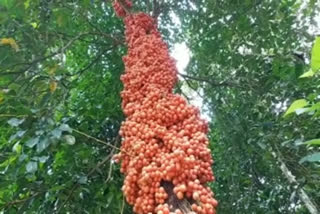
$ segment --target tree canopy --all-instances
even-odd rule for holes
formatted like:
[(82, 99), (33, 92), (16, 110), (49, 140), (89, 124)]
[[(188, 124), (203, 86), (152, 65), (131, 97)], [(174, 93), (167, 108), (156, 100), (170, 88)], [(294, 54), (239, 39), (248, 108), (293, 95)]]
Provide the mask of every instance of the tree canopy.
[[(219, 203), (218, 213), (298, 213), (317, 213), (320, 209), (320, 119), (320, 84), (319, 80), (320, 58), (319, 16), (320, 6), (317, 1), (279, 0), (264, 1), (260, 0), (231, 1), (187, 0), (135, 0), (133, 11), (143, 11), (157, 18), (160, 31), (171, 49), (177, 43), (184, 43), (190, 50), (190, 61), (184, 72), (179, 72), (179, 83), (174, 90), (192, 101), (192, 94), (201, 99), (204, 111), (210, 122), (210, 145), (214, 162), (213, 168), (217, 180), (209, 186), (214, 190)], [(119, 166), (110, 159), (119, 149), (121, 141), (118, 133), (123, 117), (120, 94), (123, 87), (120, 78), (124, 69), (122, 57), (127, 51), (122, 20), (115, 16), (111, 1), (91, 0), (0, 0), (0, 213), (132, 213), (131, 207), (126, 204), (121, 190), (123, 178), (119, 171)]]

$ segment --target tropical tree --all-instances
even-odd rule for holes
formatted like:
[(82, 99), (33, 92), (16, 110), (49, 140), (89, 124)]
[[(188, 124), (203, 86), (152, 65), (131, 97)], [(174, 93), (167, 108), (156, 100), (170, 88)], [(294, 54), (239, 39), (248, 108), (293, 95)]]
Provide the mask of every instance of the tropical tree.
[[(157, 18), (160, 31), (171, 49), (176, 43), (185, 43), (191, 53), (190, 60), (185, 72), (180, 72), (180, 82), (174, 90), (189, 99), (194, 92), (201, 99), (210, 123), (210, 145), (215, 162), (214, 167), (216, 182), (209, 185), (214, 191), (219, 202), (218, 213), (318, 213), (320, 205), (319, 184), (320, 171), (319, 166), (319, 76), (317, 64), (319, 55), (315, 29), (319, 28), (319, 5), (317, 1), (279, 0), (212, 1), (206, 0), (157, 1), (135, 0), (133, 11), (143, 11)], [(20, 0), (0, 0), (0, 206), (0, 212), (8, 213), (132, 213), (132, 209), (125, 201), (121, 190), (123, 179), (118, 166), (110, 158), (119, 151), (121, 141), (118, 132), (124, 117), (121, 107), (120, 92), (122, 88), (120, 77), (124, 69), (122, 58), (127, 49), (124, 40), (123, 22), (115, 16), (111, 1), (89, 0), (76, 1)]]
[[(310, 47), (314, 39), (314, 35), (308, 31), (315, 22), (314, 18), (319, 11), (315, 1), (311, 1), (308, 5), (303, 5), (297, 1), (246, 1), (242, 2), (224, 1), (206, 1), (197, 3), (194, 7), (202, 10), (181, 11), (181, 20), (185, 21), (182, 25), (188, 36), (186, 41), (193, 54), (188, 69), (188, 74), (180, 74), (189, 85), (198, 91), (209, 111), (212, 121), (212, 129), (213, 153), (215, 153), (217, 181), (215, 187), (220, 204), (219, 211), (225, 213), (256, 213), (319, 213), (319, 195), (316, 189), (319, 185), (319, 165), (315, 162), (319, 160), (319, 156), (306, 156), (319, 148), (300, 146), (303, 141), (319, 137), (319, 120), (315, 117), (307, 116), (303, 119), (290, 115), (283, 116), (288, 105), (293, 101), (307, 96), (311, 103), (317, 103), (319, 99), (319, 83), (318, 78), (300, 78), (303, 73), (309, 71)], [(318, 48), (315, 52), (320, 53)]]

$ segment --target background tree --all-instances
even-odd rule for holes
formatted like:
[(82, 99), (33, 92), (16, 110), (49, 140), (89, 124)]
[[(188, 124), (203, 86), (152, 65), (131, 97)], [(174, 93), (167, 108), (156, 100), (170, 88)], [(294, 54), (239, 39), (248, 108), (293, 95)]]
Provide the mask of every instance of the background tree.
[[(319, 148), (308, 148), (299, 145), (302, 141), (319, 137), (319, 120), (315, 117), (296, 118), (290, 114), (291, 118), (283, 118), (283, 112), (292, 101), (309, 95), (310, 102), (318, 102), (319, 94), (318, 79), (302, 79), (298, 77), (309, 69), (310, 45), (315, 38), (308, 34), (308, 29), (312, 26), (317, 9), (314, 1), (305, 6), (296, 1), (246, 1), (242, 2), (222, 1), (206, 1), (195, 4), (195, 8), (203, 8), (202, 10), (182, 11), (185, 22), (182, 25), (188, 33), (187, 42), (193, 54), (192, 60), (188, 67), (188, 75), (182, 75), (189, 84), (198, 90), (209, 110), (209, 114), (213, 118), (212, 137), (214, 144), (213, 150), (215, 154), (217, 181), (215, 185), (220, 203), (219, 212), (224, 213), (257, 213), (309, 213), (299, 195), (299, 190), (303, 189), (307, 191), (314, 203), (319, 202), (319, 195), (316, 190), (319, 185), (319, 169), (315, 163), (300, 163), (299, 159)], [(297, 178), (297, 182), (291, 183), (283, 173), (291, 173)], [(283, 163), (289, 171), (285, 172), (280, 167)]]
[[(298, 78), (304, 73), (310, 70), (311, 46), (315, 38), (314, 32), (319, 6), (315, 0), (304, 3), (293, 0), (280, 1), (276, 0), (268, 1), (251, 0), (241, 1), (214, 1), (204, 0), (160, 1), (136, 0), (135, 10), (145, 11), (158, 18), (159, 27), (170, 47), (176, 43), (185, 42), (192, 53), (186, 74), (182, 72), (180, 86), (176, 90), (189, 95), (185, 88), (191, 89), (200, 95), (210, 117), (211, 131), (211, 145), (215, 161), (214, 170), (218, 180), (212, 186), (220, 203), (218, 212), (223, 213), (309, 213), (308, 209), (298, 193), (304, 191), (319, 211), (319, 156), (308, 156), (320, 152), (315, 140), (311, 145), (309, 140), (320, 138), (318, 109), (319, 97), (319, 78), (315, 70), (312, 77)], [(119, 93), (123, 89), (119, 79), (123, 70), (122, 57), (126, 51), (123, 36), (123, 24), (115, 17), (110, 1), (90, 0), (69, 1), (25, 0), (0, 0), (0, 206), (0, 210), (5, 213), (132, 213), (131, 208), (124, 203), (121, 190), (122, 180), (118, 166), (109, 160), (119, 146), (118, 129), (123, 118)], [(283, 117), (288, 106), (300, 99), (306, 100), (305, 108), (313, 108), (298, 116), (294, 112)], [(295, 178), (295, 182), (291, 182), (280, 166), (284, 166)], [(310, 146), (304, 145), (304, 141), (309, 141)]]

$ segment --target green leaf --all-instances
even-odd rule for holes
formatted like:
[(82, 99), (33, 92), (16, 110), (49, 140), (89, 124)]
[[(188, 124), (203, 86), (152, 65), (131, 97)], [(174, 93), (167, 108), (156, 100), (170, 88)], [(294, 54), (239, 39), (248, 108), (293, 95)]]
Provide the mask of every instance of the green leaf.
[(72, 133), (72, 129), (70, 128), (68, 124), (64, 124), (60, 125), (59, 129), (62, 131), (66, 131), (67, 132)]
[(49, 139), (48, 138), (44, 138), (44, 139), (40, 141), (37, 145), (37, 152), (40, 153), (41, 152), (48, 147), (49, 143)]
[(311, 111), (310, 110), (310, 108), (300, 108), (295, 111), (297, 115), (303, 114), (303, 113)]
[(320, 109), (320, 102), (318, 102), (314, 104), (310, 107), (310, 111), (319, 111)]
[(31, 25), (31, 26), (36, 29), (38, 26), (39, 25), (35, 22), (33, 22), (29, 24)]
[(309, 71), (301, 75), (299, 78), (305, 78), (314, 76), (315, 72), (311, 69)]
[(20, 138), (27, 132), (25, 131), (18, 131), (18, 132), (11, 136), (10, 137), (9, 142), (10, 142), (18, 138)]
[(320, 68), (320, 37), (318, 37), (320, 36), (316, 37), (315, 42), (312, 49), (311, 58), (311, 67), (314, 72), (318, 71)]
[(15, 1), (13, 0), (0, 0), (0, 6), (3, 6), (7, 8), (8, 9), (12, 7), (15, 3)]
[(67, 27), (67, 26), (70, 21), (70, 17), (69, 19), (70, 15), (69, 12), (65, 9), (59, 9), (54, 11), (54, 14), (56, 18), (56, 22), (59, 27)]
[(300, 99), (295, 101), (294, 101), (288, 109), (284, 115), (284, 117), (294, 112), (298, 109), (302, 108), (308, 105), (308, 102), (304, 99)]
[(24, 3), (25, 10), (26, 8), (27, 10), (30, 6), (30, 1), (32, 0), (26, 0)]
[(1, 12), (0, 15), (0, 24), (1, 24), (7, 21), (8, 19), (7, 13)]
[(11, 127), (16, 127), (23, 123), (24, 121), (24, 119), (11, 118), (11, 119), (7, 121), (9, 125), (13, 126)]
[(75, 137), (71, 135), (65, 135), (64, 138), (67, 144), (72, 145), (74, 145), (76, 140), (75, 141)]
[(26, 168), (26, 169), (28, 173), (32, 173), (36, 171), (37, 171), (38, 165), (37, 167), (37, 162), (31, 161), (27, 163)]
[(22, 145), (21, 147), (20, 142), (17, 142), (13, 147), (13, 149), (12, 150), (17, 153), (20, 154), (22, 150)]
[(303, 143), (303, 144), (314, 145), (320, 145), (320, 139), (312, 139), (314, 140), (310, 140)]
[(62, 131), (61, 129), (57, 128), (55, 129), (50, 133), (56, 138), (59, 139), (61, 137)]
[(21, 154), (19, 157), (19, 162), (21, 162), (25, 160), (27, 157), (28, 159), (28, 155), (24, 154)]
[(49, 156), (42, 156), (38, 158), (39, 162), (41, 163), (45, 163), (49, 158)]
[(0, 93), (0, 105), (4, 100), (4, 94), (1, 90)]
[(320, 152), (315, 153), (310, 155), (308, 155), (302, 158), (299, 162), (300, 164), (307, 161), (310, 162), (315, 162), (320, 161)]
[(87, 180), (87, 176), (81, 176), (78, 181), (78, 183), (82, 184), (86, 184), (88, 179)]
[(27, 141), (25, 145), (31, 148), (35, 146), (39, 141), (39, 137), (35, 137), (37, 138), (31, 138), (31, 139)]

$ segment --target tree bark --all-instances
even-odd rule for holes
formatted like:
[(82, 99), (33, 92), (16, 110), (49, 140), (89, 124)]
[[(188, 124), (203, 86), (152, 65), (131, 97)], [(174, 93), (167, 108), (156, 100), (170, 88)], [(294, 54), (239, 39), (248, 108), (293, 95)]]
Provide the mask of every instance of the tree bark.
[(280, 156), (281, 155), (277, 155), (273, 150), (271, 153), (274, 158), (280, 163), (280, 168), (282, 172), (290, 184), (293, 185), (297, 186), (297, 192), (300, 199), (305, 205), (308, 210), (311, 214), (318, 214), (320, 213), (318, 209), (311, 199), (305, 191), (299, 184), (295, 177), (292, 173), (288, 168), (285, 163)]
[(174, 186), (172, 183), (164, 181), (162, 181), (160, 185), (164, 188), (168, 195), (169, 196), (166, 202), (169, 206), (171, 212), (173, 212), (177, 209), (179, 209), (185, 214), (197, 214), (191, 210), (191, 205), (194, 201), (190, 199), (187, 199), (185, 198), (181, 200), (177, 198), (173, 191)]

